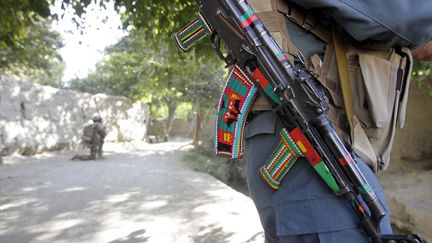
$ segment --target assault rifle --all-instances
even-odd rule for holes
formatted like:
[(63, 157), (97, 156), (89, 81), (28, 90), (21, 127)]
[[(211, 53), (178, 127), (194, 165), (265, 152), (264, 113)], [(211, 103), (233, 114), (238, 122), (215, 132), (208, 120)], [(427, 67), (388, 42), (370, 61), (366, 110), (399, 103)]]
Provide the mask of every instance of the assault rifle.
[[(320, 173), (321, 177), (336, 194), (347, 199), (358, 216), (361, 226), (370, 237), (374, 243), (393, 242), (419, 243), (422, 239), (417, 235), (384, 235), (380, 233), (379, 225), (386, 212), (377, 196), (354, 161), (353, 157), (336, 133), (326, 113), (329, 108), (329, 100), (323, 88), (315, 77), (299, 62), (295, 67), (288, 62), (280, 48), (249, 5), (245, 0), (196, 0), (199, 11), (199, 17), (181, 32), (176, 34), (177, 43), (185, 52), (196, 42), (210, 33), (211, 44), (220, 58), (229, 66), (236, 64), (244, 71), (272, 106), (273, 110), (285, 128), (292, 128), (293, 123), (301, 131), (313, 152), (304, 155), (312, 165), (324, 161), (326, 169), (329, 173)], [(274, 95), (279, 99), (275, 101), (264, 90), (263, 83), (271, 83)], [(221, 48), (221, 40), (225, 43), (225, 52)], [(332, 185), (334, 181), (336, 186)]]

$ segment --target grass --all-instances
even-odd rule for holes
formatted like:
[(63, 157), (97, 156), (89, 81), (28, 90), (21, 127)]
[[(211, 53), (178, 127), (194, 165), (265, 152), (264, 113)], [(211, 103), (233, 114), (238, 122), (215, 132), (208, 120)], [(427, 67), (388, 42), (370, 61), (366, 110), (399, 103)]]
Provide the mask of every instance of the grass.
[(212, 156), (200, 150), (194, 150), (189, 152), (185, 154), (184, 160), (189, 167), (195, 171), (203, 172), (209, 174), (226, 183), (229, 183), (231, 180), (231, 168), (229, 160), (225, 158), (218, 158), (214, 155)]

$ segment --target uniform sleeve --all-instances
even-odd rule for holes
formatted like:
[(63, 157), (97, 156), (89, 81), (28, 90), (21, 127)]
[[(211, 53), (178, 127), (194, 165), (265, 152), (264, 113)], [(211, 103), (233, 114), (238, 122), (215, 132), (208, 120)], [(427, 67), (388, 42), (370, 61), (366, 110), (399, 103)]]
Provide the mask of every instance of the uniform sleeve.
[(378, 45), (390, 47), (404, 46), (414, 48), (424, 44), (432, 39), (432, 0), (330, 0), (293, 0), (291, 1), (307, 9), (319, 9), (343, 26), (346, 31), (357, 41), (370, 41)]

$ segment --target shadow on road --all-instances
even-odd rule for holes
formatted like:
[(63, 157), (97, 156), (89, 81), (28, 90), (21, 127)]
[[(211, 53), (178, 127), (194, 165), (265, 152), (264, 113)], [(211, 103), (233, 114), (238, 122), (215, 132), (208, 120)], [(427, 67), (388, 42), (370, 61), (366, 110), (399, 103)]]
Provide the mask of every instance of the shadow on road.
[(135, 242), (253, 242), (262, 235), (259, 221), (251, 201), (243, 195), (234, 191), (224, 184), (205, 174), (191, 171), (181, 161), (182, 151), (188, 148), (188, 143), (174, 142), (165, 144), (155, 144), (138, 147), (134, 145), (111, 145), (117, 149), (107, 146), (106, 160), (72, 162), (67, 154), (48, 156), (26, 163), (22, 161), (14, 164), (12, 160), (0, 167), (0, 219), (0, 242), (16, 243), (29, 242), (108, 242), (112, 243)]

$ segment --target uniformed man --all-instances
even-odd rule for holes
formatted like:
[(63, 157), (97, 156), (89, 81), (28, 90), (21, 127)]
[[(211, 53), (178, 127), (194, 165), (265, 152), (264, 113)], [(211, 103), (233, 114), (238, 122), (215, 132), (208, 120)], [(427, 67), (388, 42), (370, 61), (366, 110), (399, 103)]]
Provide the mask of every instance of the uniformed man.
[(103, 146), (106, 135), (105, 127), (102, 124), (102, 119), (99, 115), (95, 115), (92, 119), (93, 123), (88, 125), (84, 127), (82, 141), (84, 146), (90, 149), (90, 155), (75, 155), (71, 160), (94, 160), (97, 158), (103, 158)]
[[(300, 158), (282, 180), (279, 190), (274, 190), (267, 185), (258, 172), (276, 147), (280, 139), (278, 134), (282, 127), (271, 110), (261, 103), (259, 96), (255, 105), (252, 109), (245, 130), (247, 168), (246, 174), (249, 191), (257, 209), (265, 232), (266, 243), (275, 242), (310, 243), (314, 242), (335, 243), (344, 242), (355, 243), (372, 242), (360, 227), (357, 217), (348, 202), (334, 195), (304, 158)], [(432, 1), (422, 0), (408, 3), (401, 0), (387, 0), (381, 1), (365, 0), (361, 1), (351, 0), (342, 1), (326, 0), (292, 0), (286, 5), (285, 25), (292, 45), (286, 45), (286, 51), (293, 53), (298, 49), (312, 68), (316, 64), (320, 65), (327, 46), (322, 39), (309, 30), (316, 28), (307, 21), (317, 17), (322, 27), (329, 29), (332, 21), (343, 27), (345, 41), (351, 41), (366, 48), (393, 48), (407, 47), (413, 50), (432, 40)], [(385, 161), (377, 161), (375, 165), (365, 163), (363, 159), (356, 158), (356, 163), (387, 210), (387, 214), (381, 224), (381, 233), (388, 234), (392, 232), (390, 221), (390, 210), (383, 191), (374, 173), (375, 170), (385, 168)], [(248, 0), (260, 18), (275, 16), (272, 11), (281, 11), (280, 0)], [(431, 60), (432, 55), (432, 42), (412, 53), (415, 57)], [(270, 32), (278, 28), (273, 25)], [(376, 80), (376, 82), (384, 82), (387, 80)], [(293, 59), (297, 58), (294, 54)]]

